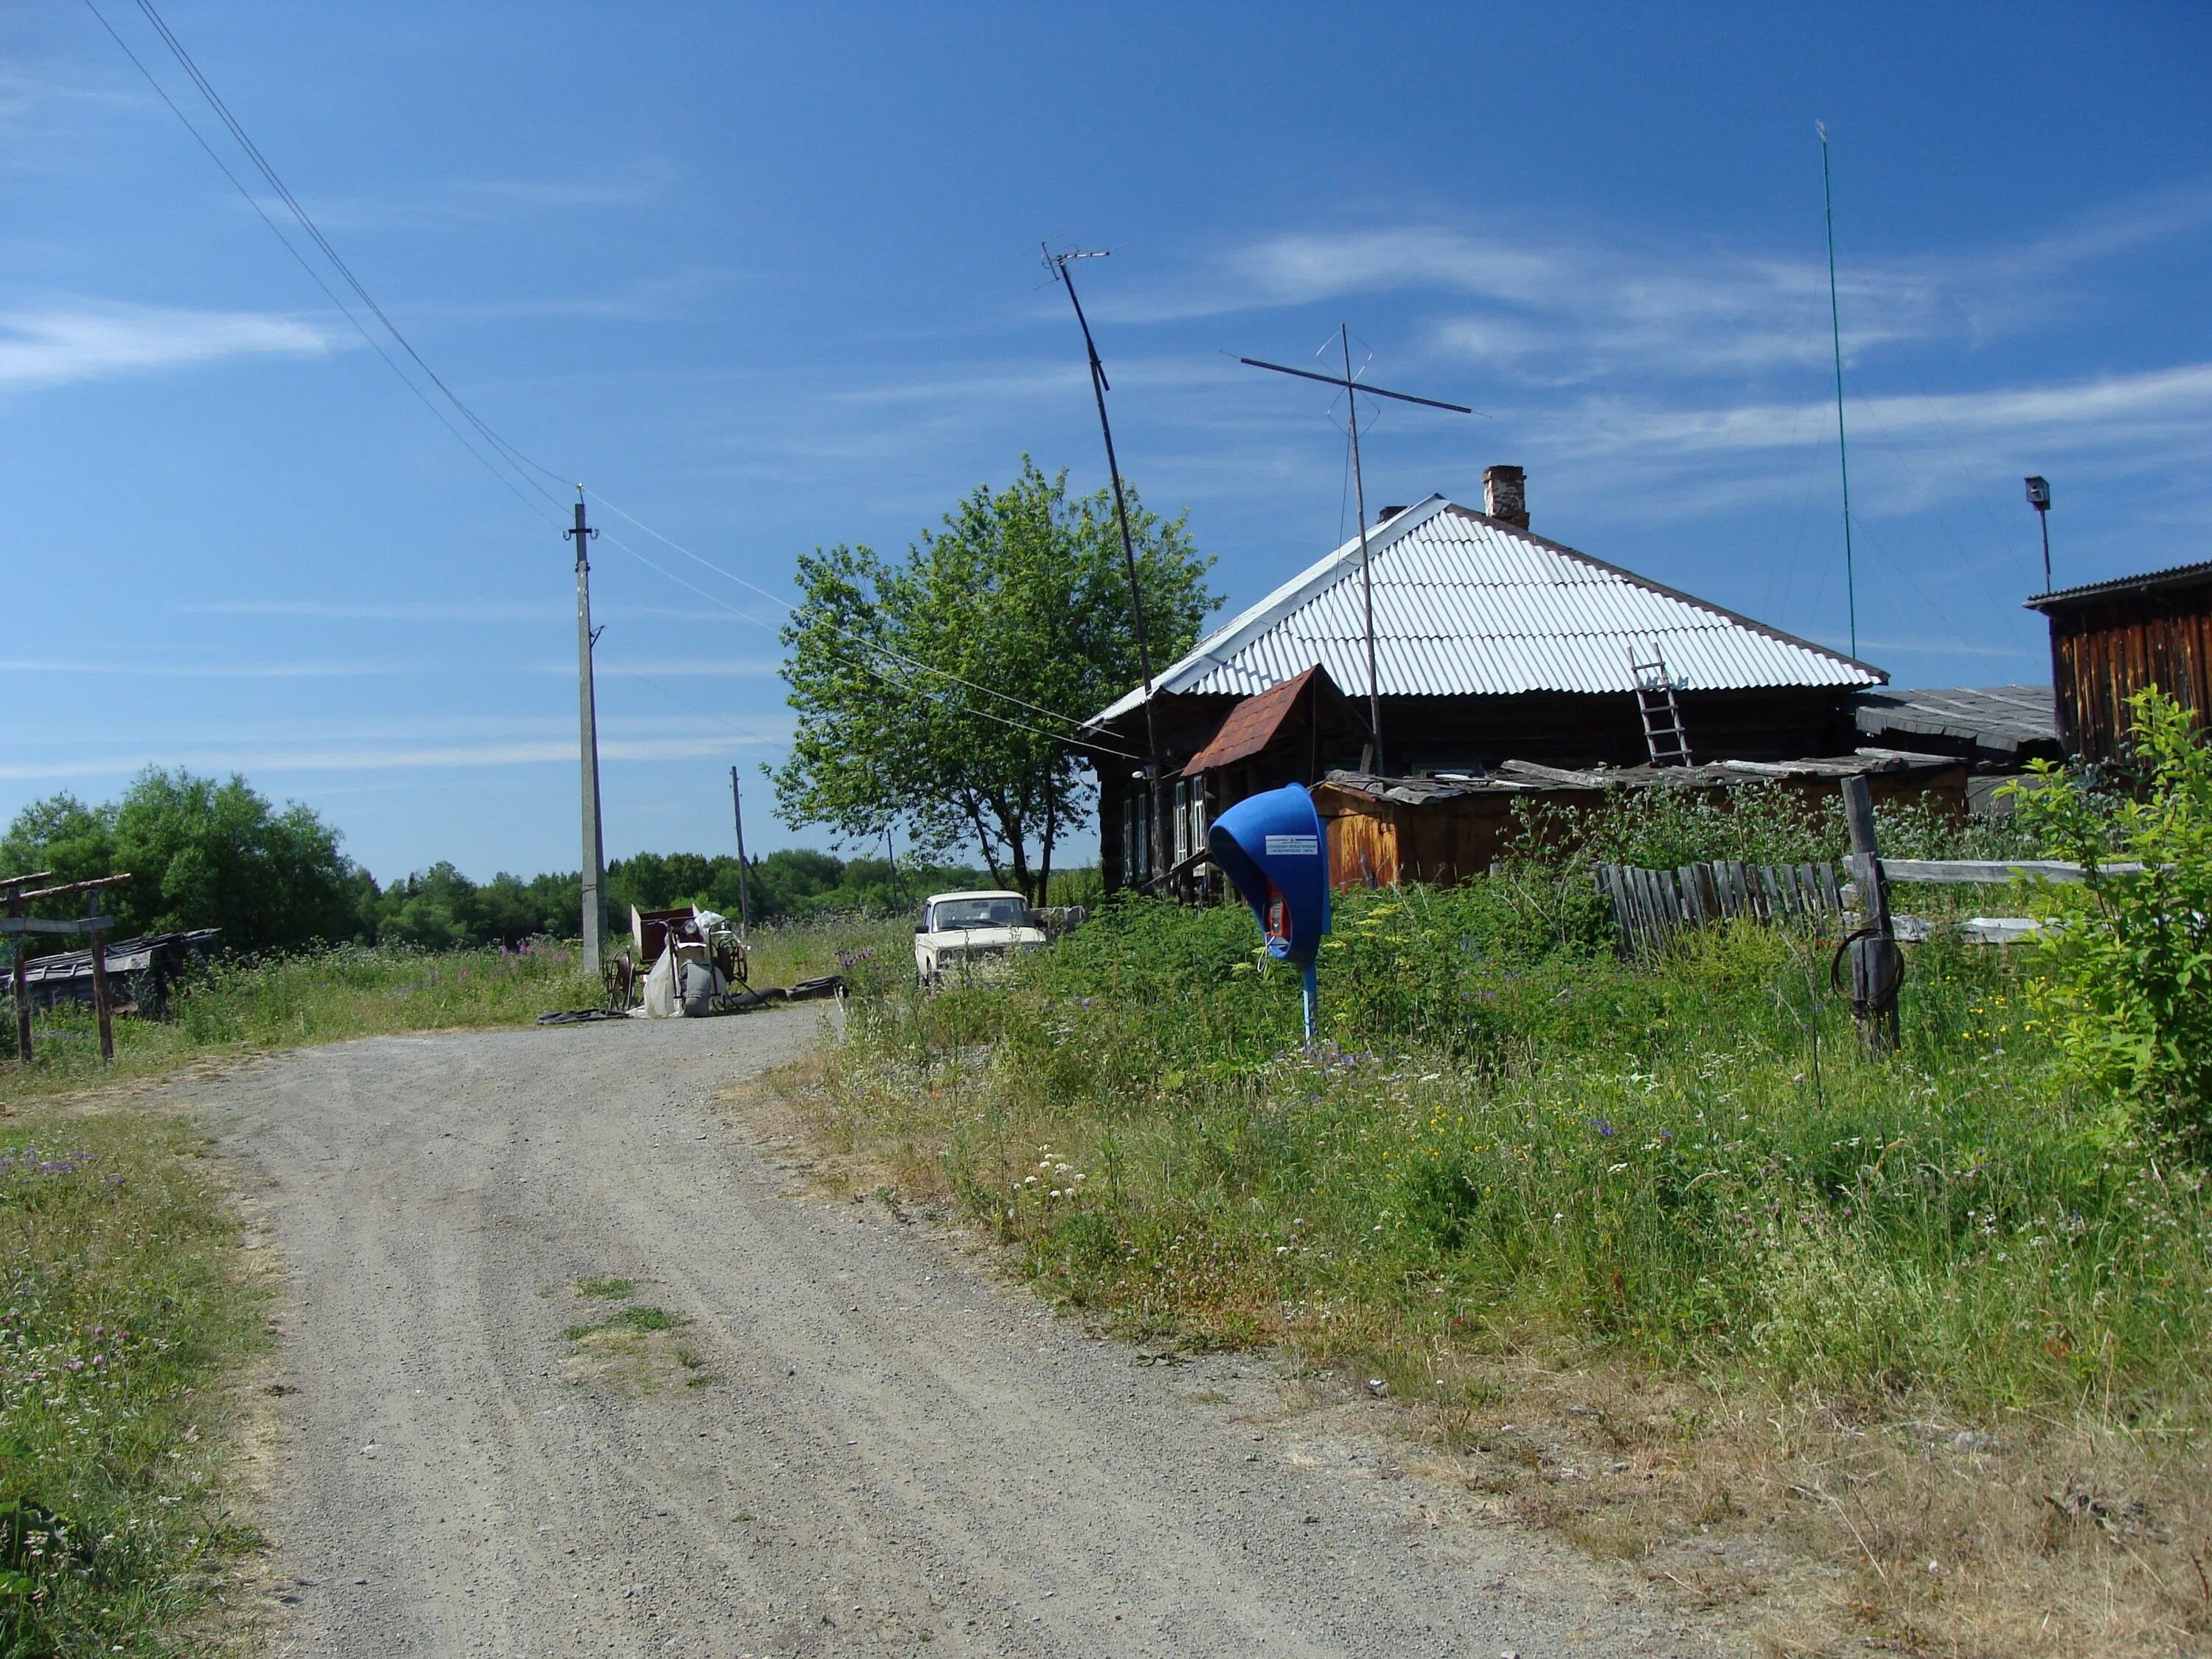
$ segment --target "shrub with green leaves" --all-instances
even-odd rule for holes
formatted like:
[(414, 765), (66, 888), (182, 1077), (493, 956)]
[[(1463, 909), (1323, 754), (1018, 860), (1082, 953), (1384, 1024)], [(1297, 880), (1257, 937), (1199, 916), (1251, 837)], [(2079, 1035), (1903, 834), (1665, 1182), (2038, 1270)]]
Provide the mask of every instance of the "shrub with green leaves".
[(2014, 790), (2019, 818), (2058, 856), (2084, 866), (2081, 883), (2038, 885), (2027, 902), (2046, 929), (2038, 949), (2045, 973), (2037, 990), (2039, 1008), (2075, 1073), (2119, 1103), (2124, 1127), (2172, 1137), (2198, 1158), (2212, 1149), (2212, 753), (2190, 712), (2154, 686), (2132, 696), (2134, 790), (2107, 793), (2086, 776), (2042, 765), (2038, 787)]

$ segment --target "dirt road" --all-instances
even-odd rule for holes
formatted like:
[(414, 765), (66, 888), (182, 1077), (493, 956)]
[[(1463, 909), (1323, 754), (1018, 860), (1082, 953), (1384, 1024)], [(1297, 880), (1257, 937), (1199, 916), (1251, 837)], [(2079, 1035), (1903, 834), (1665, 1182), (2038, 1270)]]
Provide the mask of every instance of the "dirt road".
[[(1431, 1530), (1380, 1443), (1281, 1416), (1281, 1379), (1251, 1360), (1145, 1365), (981, 1273), (930, 1228), (902, 1225), (880, 1206), (810, 1199), (712, 1094), (817, 1040), (811, 1009), (711, 1021), (369, 1041), (296, 1053), (204, 1089), (207, 1120), (246, 1169), (283, 1272), (273, 1499), (275, 1650), (300, 1656), (639, 1655), (1472, 1656), (1705, 1652), (1647, 1605), (1609, 1602), (1577, 1561), (1504, 1528)], [(688, 1324), (574, 1343), (563, 1331), (649, 1306)], [(598, 1278), (632, 1281), (628, 1300), (585, 1295), (576, 1285)]]

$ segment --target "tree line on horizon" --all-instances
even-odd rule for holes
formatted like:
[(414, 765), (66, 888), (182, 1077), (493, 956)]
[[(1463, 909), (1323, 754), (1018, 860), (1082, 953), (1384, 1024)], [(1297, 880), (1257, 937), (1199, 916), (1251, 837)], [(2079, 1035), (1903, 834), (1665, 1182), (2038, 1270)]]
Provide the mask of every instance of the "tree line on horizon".
[[(114, 801), (90, 806), (66, 790), (22, 807), (0, 839), (0, 876), (49, 869), (59, 884), (130, 871), (135, 879), (101, 896), (102, 910), (117, 917), (115, 938), (218, 927), (227, 949), (254, 953), (353, 942), (430, 949), (519, 944), (530, 938), (574, 939), (580, 931), (580, 878), (574, 870), (523, 877), (503, 872), (480, 884), (446, 860), (383, 884), (341, 851), (341, 832), (300, 802), (277, 807), (237, 774), (227, 781), (149, 768)], [(807, 849), (783, 849), (751, 860), (746, 892), (755, 921), (796, 921), (828, 914), (902, 914), (931, 890), (988, 884), (988, 872), (956, 866), (901, 864)], [(734, 918), (739, 914), (740, 867), (734, 854), (647, 854), (610, 862), (604, 887), (613, 937), (619, 942), (631, 905), (647, 910), (696, 902)], [(33, 952), (76, 948), (77, 939), (34, 940)]]

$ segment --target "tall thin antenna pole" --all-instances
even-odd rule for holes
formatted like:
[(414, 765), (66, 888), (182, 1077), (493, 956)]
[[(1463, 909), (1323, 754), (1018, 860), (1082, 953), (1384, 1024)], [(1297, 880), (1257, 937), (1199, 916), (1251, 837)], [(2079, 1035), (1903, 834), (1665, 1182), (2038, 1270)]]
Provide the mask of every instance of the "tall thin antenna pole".
[(586, 544), (598, 532), (586, 525), (583, 488), (578, 485), (573, 527), (562, 533), (576, 544), (576, 561), (581, 817), (580, 922), (583, 970), (597, 975), (605, 940), (605, 919), (602, 893), (604, 866), (592, 652), (596, 636), (591, 621)]
[(1850, 507), (1849, 498), (1847, 442), (1845, 437), (1843, 373), (1840, 351), (1839, 307), (1838, 303), (1832, 199), (1828, 139), (1824, 123), (1815, 122), (1821, 146), (1829, 284), (1831, 292), (1832, 331), (1838, 415), (1839, 459), (1843, 501), (1843, 523), (1846, 562), (1847, 602), (1850, 621), (1850, 653), (1856, 658), (1858, 649)]
[(1364, 623), (1367, 687), (1374, 772), (1379, 775), (1385, 772), (1380, 721), (1373, 595), (1358, 428), (1357, 393), (1350, 390), (1352, 380), (1348, 343), (1348, 325), (1340, 323), (1340, 337), (1346, 388), (1346, 412), (1355, 484), (1355, 505), (1358, 520)]
[(1067, 269), (1072, 259), (1105, 255), (1077, 252), (1054, 255), (1044, 248), (1045, 262), (1054, 270), (1070, 299), (1082, 331), (1110, 477), (1117, 523), (1129, 586), (1132, 618), (1143, 683), (1149, 775), (1147, 792), (1147, 837), (1152, 872), (1156, 876), (1164, 872), (1166, 861), (1160, 794), (1165, 785), (1165, 775), (1157, 732), (1153, 698), (1153, 678), (1139, 576), (1127, 514), (1125, 497), (1104, 398), (1109, 386)]
[(1348, 325), (1339, 325), (1343, 367), (1342, 375), (1334, 376), (1249, 357), (1239, 358), (1243, 364), (1336, 386), (1345, 394), (1357, 496), (1360, 566), (1364, 607), (1364, 638), (1372, 763), (1376, 772), (1383, 769), (1370, 561), (1358, 433), (1357, 396), (1362, 394), (1465, 414), (1479, 413), (1467, 406), (1396, 392), (1355, 380), (1349, 357)]

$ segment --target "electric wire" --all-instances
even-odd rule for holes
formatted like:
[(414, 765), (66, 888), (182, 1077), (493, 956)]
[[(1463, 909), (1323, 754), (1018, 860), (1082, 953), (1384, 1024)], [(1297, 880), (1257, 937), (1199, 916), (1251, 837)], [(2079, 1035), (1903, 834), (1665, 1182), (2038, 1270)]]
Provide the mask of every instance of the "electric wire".
[(136, 0), (137, 6), (205, 100), (288, 210), (366, 307), (451, 404), (535, 489), (558, 506), (560, 499), (527, 474), (532, 469), (560, 484), (566, 482), (513, 446), (475, 412), (428, 364), (321, 231), (152, 3), (152, 0)]
[[(603, 532), (607, 540), (650, 569), (706, 601), (764, 629), (770, 626), (739, 607), (676, 574), (610, 532)], [(962, 704), (962, 711), (1059, 744), (1067, 741), (1066, 736), (999, 714), (988, 709)], [(913, 696), (927, 697), (933, 694), (924, 689), (903, 683), (861, 656), (848, 656), (835, 659), (872, 675), (887, 685)], [(1092, 739), (1085, 747), (1133, 761), (1141, 761), (1141, 756)], [(847, 630), (832, 629), (832, 634), (852, 647)], [(872, 647), (862, 641), (855, 649), (885, 648)]]
[[(971, 680), (872, 641), (852, 640), (848, 630), (831, 629), (845, 636), (860, 648), (873, 651), (917, 672), (933, 674), (966, 688), (1068, 725), (1080, 730), (1087, 722)], [(796, 615), (799, 605), (710, 561), (628, 513), (593, 489), (586, 492), (597, 503), (703, 568)]]
[(534, 514), (545, 517), (508, 476), (484, 455), (404, 371), (355, 313), (347, 307), (199, 131), (92, 0), (83, 0), (87, 9), (207, 155), (235, 188), (280, 244), (397, 377), (485, 469)]
[[(532, 471), (566, 488), (566, 480), (503, 437), (458, 395), (409, 340), (305, 210), (149, 0), (135, 0), (139, 9), (227, 130), (298, 223), (357, 297), (444, 398), (529, 487), (557, 507), (562, 500), (528, 475)], [(398, 378), (469, 453), (538, 518), (557, 526), (437, 406), (324, 278), (187, 116), (92, 0), (83, 0), (88, 11), (311, 280)], [(962, 677), (832, 625), (830, 631), (854, 649), (877, 653), (916, 672), (931, 675), (1081, 730), (1085, 721)], [(723, 578), (796, 614), (793, 603), (706, 559), (594, 491), (592, 498), (631, 525)], [(611, 543), (669, 581), (757, 627), (772, 625), (684, 580), (611, 534)], [(966, 711), (1056, 743), (1066, 737), (971, 705)], [(897, 689), (925, 696), (920, 688), (904, 685), (868, 661), (847, 658), (848, 665), (859, 667)], [(1133, 760), (1141, 757), (1094, 740), (1085, 746)]]

